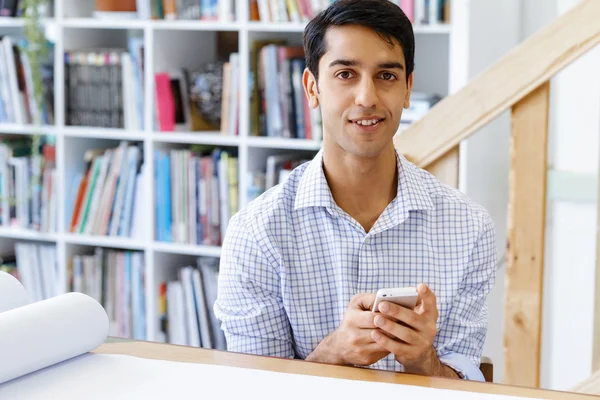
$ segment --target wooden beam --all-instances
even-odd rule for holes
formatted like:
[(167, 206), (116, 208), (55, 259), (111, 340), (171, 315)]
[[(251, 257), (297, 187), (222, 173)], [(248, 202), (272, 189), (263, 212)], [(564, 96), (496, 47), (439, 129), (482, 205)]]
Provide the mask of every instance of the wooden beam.
[(454, 188), (458, 188), (458, 179), (459, 157), (459, 146), (456, 146), (447, 153), (426, 168), (433, 175), (439, 180), (449, 186)]
[(505, 322), (504, 339), (505, 361), (504, 384), (539, 387), (540, 365), (542, 299), (546, 205), (547, 153), (549, 103), (549, 82), (546, 82), (518, 103), (512, 110), (511, 163), (509, 182), (508, 237), (507, 264), (505, 286)]
[(402, 153), (420, 167), (426, 167), (501, 114), (512, 107), (527, 95), (600, 42), (600, 0), (582, 0), (572, 9), (533, 35), (516, 47), (500, 60), (484, 71), (461, 90), (437, 103), (427, 115), (395, 138), (397, 148), (402, 149)]

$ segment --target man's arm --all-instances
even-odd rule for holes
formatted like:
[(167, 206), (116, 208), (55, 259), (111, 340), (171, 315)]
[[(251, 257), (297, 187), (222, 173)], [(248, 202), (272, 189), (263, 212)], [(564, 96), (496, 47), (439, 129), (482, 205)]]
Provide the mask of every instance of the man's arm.
[(424, 284), (418, 284), (419, 302), (413, 311), (386, 301), (381, 302), (378, 311), (382, 314), (376, 316), (374, 322), (381, 329), (372, 331), (373, 339), (383, 347), (394, 353), (396, 360), (402, 364), (406, 372), (428, 375), (475, 380), (483, 380), (483, 376), (478, 367), (487, 327), (486, 297), (492, 287), (495, 275), (495, 246), (493, 225), (487, 220), (472, 253), (468, 266), (447, 321), (438, 331), (437, 324), (439, 313), (435, 294)]
[(442, 363), (457, 371), (466, 379), (483, 381), (484, 377), (479, 368), (481, 355), (487, 332), (488, 314), (486, 299), (494, 284), (496, 275), (496, 254), (495, 231), (491, 218), (487, 215), (485, 222), (471, 255), (466, 274), (444, 325), (440, 327), (434, 343), (439, 358)]
[(274, 258), (269, 259), (267, 245), (255, 236), (257, 230), (250, 229), (238, 214), (231, 219), (222, 248), (219, 279), (218, 298), (214, 305), (214, 311), (218, 319), (222, 321), (222, 328), (225, 334), (229, 351), (289, 358), (294, 357), (290, 324), (283, 306), (280, 294), (280, 282)]

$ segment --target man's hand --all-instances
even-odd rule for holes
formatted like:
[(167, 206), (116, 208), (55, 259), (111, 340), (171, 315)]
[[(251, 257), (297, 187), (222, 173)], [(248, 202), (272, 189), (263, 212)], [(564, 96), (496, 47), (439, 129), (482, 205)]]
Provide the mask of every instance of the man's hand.
[(373, 339), (372, 334), (377, 328), (374, 324), (374, 315), (371, 311), (375, 298), (375, 294), (357, 294), (351, 300), (340, 326), (323, 340), (317, 347), (305, 360), (310, 361), (342, 365), (356, 365), (363, 366), (370, 365), (390, 354), (390, 351), (384, 348)]
[(437, 333), (436, 323), (439, 315), (436, 303), (436, 296), (427, 286), (421, 283), (417, 288), (419, 299), (414, 311), (389, 302), (380, 302), (378, 311), (382, 314), (376, 316), (374, 322), (380, 329), (372, 331), (372, 338), (380, 345), (394, 354), (397, 361), (403, 365), (406, 372), (434, 376), (443, 376), (457, 378), (456, 372), (441, 363), (432, 345)]

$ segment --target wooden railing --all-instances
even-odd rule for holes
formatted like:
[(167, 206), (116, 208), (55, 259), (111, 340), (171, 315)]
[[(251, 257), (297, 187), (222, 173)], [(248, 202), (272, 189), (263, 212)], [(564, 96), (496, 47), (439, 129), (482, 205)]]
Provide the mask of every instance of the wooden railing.
[(507, 110), (512, 110), (511, 159), (508, 228), (507, 264), (505, 286), (504, 383), (539, 387), (540, 377), (540, 357), (546, 190), (548, 125), (550, 78), (591, 49), (600, 43), (600, 0), (583, 0), (574, 8), (526, 40), (456, 93), (439, 102), (425, 117), (395, 139), (395, 145), (409, 160), (433, 173), (446, 183), (455, 186), (458, 178), (458, 145)]

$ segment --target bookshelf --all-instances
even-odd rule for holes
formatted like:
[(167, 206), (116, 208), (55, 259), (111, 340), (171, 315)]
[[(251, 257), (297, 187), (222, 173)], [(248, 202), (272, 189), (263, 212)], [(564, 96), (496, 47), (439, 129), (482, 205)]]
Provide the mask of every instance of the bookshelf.
[[(248, 3), (240, 0), (235, 5), (237, 21), (142, 20), (96, 19), (92, 17), (93, 0), (56, 0), (52, 17), (46, 20), (48, 38), (54, 41), (54, 125), (43, 127), (0, 123), (0, 133), (14, 135), (44, 134), (55, 137), (58, 204), (58, 232), (46, 233), (0, 227), (0, 248), (11, 247), (16, 241), (29, 241), (37, 243), (55, 243), (60, 276), (65, 277), (69, 259), (76, 254), (93, 254), (96, 247), (144, 252), (146, 340), (159, 340), (158, 294), (160, 281), (174, 277), (178, 268), (194, 263), (196, 257), (220, 257), (220, 247), (162, 242), (155, 239), (154, 153), (158, 149), (183, 149), (193, 145), (206, 145), (234, 149), (238, 156), (239, 208), (247, 204), (248, 170), (264, 170), (267, 155), (298, 152), (309, 157), (321, 147), (320, 141), (314, 140), (250, 136), (249, 76), (251, 43), (256, 40), (284, 38), (292, 45), (300, 45), (304, 23), (292, 23), (248, 21)], [(127, 48), (127, 34), (134, 31), (143, 38), (145, 53), (143, 112), (144, 130), (67, 126), (65, 111), (65, 65), (62, 57), (66, 51), (97, 46), (115, 46)], [(220, 131), (188, 132), (160, 132), (154, 129), (154, 75), (156, 71), (178, 67), (191, 67), (201, 62), (215, 60), (217, 53), (217, 32), (233, 35), (240, 58), (239, 89), (239, 136), (225, 136)], [(143, 207), (143, 228), (139, 237), (127, 238), (71, 233), (68, 228), (71, 215), (68, 198), (75, 175), (84, 169), (83, 152), (94, 147), (115, 148), (122, 139), (138, 143), (143, 152), (145, 170), (142, 197), (147, 200), (135, 207)], [(467, 82), (468, 24), (447, 24), (415, 25), (417, 51), (414, 89), (446, 96)], [(24, 24), (20, 18), (0, 18), (0, 35), (18, 35)], [(467, 1), (451, 1), (452, 20), (464, 21), (469, 6)], [(68, 283), (62, 282), (64, 290)]]

